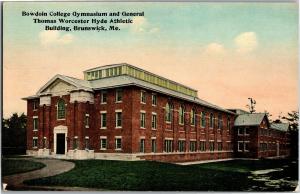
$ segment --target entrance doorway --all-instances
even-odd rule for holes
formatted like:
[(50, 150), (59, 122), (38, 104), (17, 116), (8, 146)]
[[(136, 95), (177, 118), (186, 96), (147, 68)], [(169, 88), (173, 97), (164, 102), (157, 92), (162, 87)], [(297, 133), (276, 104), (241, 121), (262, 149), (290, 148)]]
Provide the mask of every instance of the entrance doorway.
[(57, 140), (56, 150), (56, 154), (65, 154), (65, 133), (57, 133), (56, 142)]

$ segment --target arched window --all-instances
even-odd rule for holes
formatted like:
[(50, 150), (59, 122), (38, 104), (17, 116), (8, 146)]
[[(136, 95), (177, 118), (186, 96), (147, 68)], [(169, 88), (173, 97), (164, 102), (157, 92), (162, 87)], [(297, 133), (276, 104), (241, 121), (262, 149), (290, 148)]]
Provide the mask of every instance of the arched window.
[(213, 122), (214, 118), (213, 120), (213, 114), (211, 112), (210, 116), (210, 120), (209, 125), (210, 128), (213, 128), (213, 126), (214, 120)]
[(166, 112), (165, 119), (167, 122), (171, 122), (172, 113), (171, 110), (171, 106), (168, 102), (166, 105)]
[(201, 126), (204, 127), (206, 126), (206, 117), (205, 119), (206, 115), (205, 112), (201, 112)]
[(179, 113), (179, 124), (184, 124), (184, 110), (183, 106), (180, 106)]
[(57, 104), (57, 119), (64, 119), (65, 117), (65, 104), (64, 100), (60, 99)]
[(195, 121), (196, 123), (195, 118), (195, 111), (193, 108), (191, 111), (191, 125), (195, 125)]

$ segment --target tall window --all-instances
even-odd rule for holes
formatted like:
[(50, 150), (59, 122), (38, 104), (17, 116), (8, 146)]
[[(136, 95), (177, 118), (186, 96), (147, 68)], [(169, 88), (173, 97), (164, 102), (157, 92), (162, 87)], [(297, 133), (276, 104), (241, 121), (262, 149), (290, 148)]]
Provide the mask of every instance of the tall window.
[(157, 115), (153, 113), (152, 114), (152, 129), (157, 129)]
[(101, 128), (105, 129), (107, 125), (106, 119), (107, 121), (106, 116), (107, 118), (107, 113), (106, 112), (102, 112), (101, 115)]
[(190, 152), (195, 152), (196, 150), (196, 141), (190, 141)]
[(167, 152), (173, 152), (173, 140), (165, 140), (164, 145), (164, 151)]
[(227, 121), (227, 129), (230, 130), (231, 126), (230, 116), (229, 118), (228, 116)]
[(213, 118), (213, 114), (211, 112), (210, 116), (210, 120), (209, 125), (210, 128), (213, 128), (213, 122), (214, 124)]
[(122, 102), (122, 90), (121, 89), (117, 89), (116, 92), (116, 102)]
[(145, 128), (145, 121), (146, 113), (145, 112), (141, 112), (140, 115), (140, 126), (141, 128)]
[(201, 126), (204, 127), (206, 126), (206, 120), (205, 116), (206, 116), (205, 112), (201, 112)]
[(35, 148), (38, 146), (38, 138), (37, 137), (33, 137), (33, 140), (32, 147)]
[(106, 150), (107, 148), (107, 138), (105, 137), (101, 137), (100, 140), (100, 149), (102, 150)]
[(85, 127), (88, 128), (89, 128), (89, 114), (85, 114)]
[(218, 116), (218, 129), (222, 129), (222, 118), (220, 113)]
[(85, 149), (88, 150), (89, 150), (89, 137), (87, 135), (85, 138)]
[(145, 152), (145, 139), (140, 139), (140, 152), (143, 153)]
[(116, 112), (116, 128), (121, 128), (122, 126), (122, 112)]
[(196, 117), (195, 116), (195, 111), (193, 108), (191, 111), (191, 125), (195, 125), (196, 121), (195, 122)]
[(180, 107), (179, 112), (179, 124), (184, 124), (184, 109), (181, 105)]
[(38, 118), (33, 118), (33, 130), (38, 130)]
[(200, 151), (206, 151), (206, 142), (204, 141), (200, 141)]
[(64, 119), (65, 117), (65, 104), (64, 100), (60, 99), (58, 102), (57, 107), (57, 119)]
[(156, 151), (156, 139), (151, 139), (151, 152), (155, 153)]
[(145, 105), (146, 101), (146, 92), (145, 91), (141, 91), (141, 103), (144, 103)]
[(172, 109), (171, 111), (172, 108), (168, 102), (166, 105), (166, 112), (165, 119), (167, 122), (171, 122), (172, 112), (171, 113)]
[(157, 95), (156, 94), (152, 94), (152, 105), (155, 106), (157, 105)]
[(184, 152), (185, 150), (185, 141), (183, 140), (179, 140), (178, 143), (178, 151), (180, 152)]
[(78, 147), (78, 138), (76, 135), (73, 140), (73, 149), (77, 149)]
[(122, 148), (122, 139), (118, 137), (116, 137), (115, 140), (115, 149), (117, 150), (121, 150)]
[(37, 110), (38, 106), (38, 101), (34, 100), (33, 103), (33, 110)]
[(107, 102), (107, 91), (102, 91), (101, 94), (101, 104), (106, 104)]
[(209, 142), (209, 145), (210, 151), (214, 151), (214, 142)]
[(222, 151), (222, 142), (219, 142), (218, 141), (217, 146), (218, 151)]

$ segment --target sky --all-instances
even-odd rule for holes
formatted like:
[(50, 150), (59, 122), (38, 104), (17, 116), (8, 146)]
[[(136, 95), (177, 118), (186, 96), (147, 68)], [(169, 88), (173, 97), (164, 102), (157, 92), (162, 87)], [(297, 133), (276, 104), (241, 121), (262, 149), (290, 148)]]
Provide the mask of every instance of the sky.
[[(252, 96), (256, 101), (256, 112), (269, 111), (274, 119), (294, 110), (298, 110), (298, 5), (294, 3), (207, 3), (191, 2), (187, 3), (169, 2), (142, 2), (111, 2), (107, 3), (101, 2), (4, 2), (3, 25), (3, 109), (5, 118), (16, 112), (26, 112), (26, 102), (20, 98), (33, 95), (49, 80), (58, 73), (83, 79), (83, 71), (98, 66), (126, 62), (178, 82), (198, 90), (198, 97), (224, 108), (238, 108), (247, 110), (248, 98)], [(145, 17), (128, 17), (133, 20), (133, 24), (119, 24), (120, 31), (97, 32), (93, 31), (45, 31), (43, 24), (34, 24), (31, 17), (22, 15), (22, 11), (67, 12), (115, 12), (119, 11), (136, 12), (145, 12)], [(53, 19), (53, 17), (40, 17), (40, 19)], [(67, 19), (75, 19), (74, 16)]]

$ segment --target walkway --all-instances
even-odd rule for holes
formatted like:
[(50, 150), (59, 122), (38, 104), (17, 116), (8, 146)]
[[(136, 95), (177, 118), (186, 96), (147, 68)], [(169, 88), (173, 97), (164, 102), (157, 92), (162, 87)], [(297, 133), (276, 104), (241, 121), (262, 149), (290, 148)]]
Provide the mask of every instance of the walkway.
[(30, 158), (25, 160), (31, 160), (35, 162), (39, 162), (44, 164), (47, 165), (43, 168), (38, 170), (17, 174), (6, 176), (3, 177), (2, 182), (7, 184), (7, 188), (10, 189), (16, 190), (28, 187), (22, 183), (26, 180), (34, 179), (57, 175), (70, 170), (74, 168), (75, 164), (71, 162), (61, 160), (51, 159), (43, 159)]

